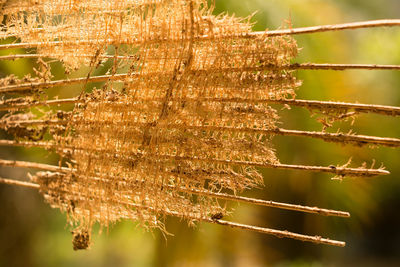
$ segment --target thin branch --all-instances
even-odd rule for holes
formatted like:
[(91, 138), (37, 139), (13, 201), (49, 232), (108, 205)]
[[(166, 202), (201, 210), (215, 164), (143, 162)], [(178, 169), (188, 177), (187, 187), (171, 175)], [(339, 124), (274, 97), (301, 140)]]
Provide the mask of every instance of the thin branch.
[(258, 199), (232, 195), (224, 193), (217, 193), (203, 190), (179, 188), (179, 190), (185, 191), (196, 194), (218, 198), (232, 201), (241, 202), (249, 204), (253, 204), (257, 205), (277, 208), (282, 209), (291, 210), (309, 213), (313, 213), (322, 215), (327, 216), (350, 217), (350, 213), (346, 212), (326, 209), (315, 207), (311, 207), (278, 202)]
[[(113, 200), (113, 202), (117, 202), (117, 204), (121, 204), (137, 208), (141, 208), (153, 211), (154, 212), (159, 212), (170, 216), (188, 218), (194, 220), (211, 223), (218, 224), (229, 227), (252, 231), (275, 236), (281, 238), (289, 238), (298, 240), (303, 241), (336, 246), (343, 247), (345, 246), (345, 242), (333, 240), (325, 238), (318, 236), (312, 236), (295, 233), (292, 232), (273, 229), (249, 225), (233, 222), (222, 220), (214, 220), (210, 218), (184, 214), (174, 211), (161, 210), (157, 210), (152, 207), (147, 206), (129, 202), (125, 202), (117, 201)], [(36, 189), (40, 189), (40, 185), (34, 183), (22, 182), (14, 180), (8, 179), (0, 178), (0, 183), (8, 184), (11, 185), (22, 186)]]
[[(219, 38), (256, 38), (262, 36), (270, 36), (268, 37), (278, 36), (302, 34), (317, 33), (322, 32), (355, 29), (381, 27), (391, 27), (400, 26), (400, 19), (389, 19), (385, 20), (378, 20), (357, 22), (351, 23), (337, 24), (317, 26), (296, 28), (288, 29), (257, 32), (253, 32), (236, 36), (224, 36)], [(0, 50), (7, 49), (34, 48), (37, 47), (48, 47), (60, 45), (98, 45), (115, 44), (116, 39), (105, 39), (103, 40), (91, 40), (61, 41), (39, 42), (6, 44), (0, 45)], [(132, 39), (119, 40), (119, 44), (137, 45), (143, 43), (177, 42), (181, 42), (183, 40), (173, 40), (157, 38), (158, 39), (152, 39), (138, 40), (135, 38), (130, 38)], [(201, 41), (215, 39), (213, 36), (204, 35), (184, 40), (187, 41)]]
[(348, 143), (358, 145), (360, 146), (368, 144), (373, 145), (392, 147), (400, 147), (400, 139), (396, 138), (379, 137), (362, 135), (358, 135), (339, 133), (315, 132), (305, 131), (289, 130), (278, 128), (273, 130), (275, 134), (286, 136), (293, 136), (308, 137), (320, 139), (327, 142), (332, 142), (344, 144)]
[(309, 137), (314, 138), (321, 139), (327, 142), (332, 142), (344, 144), (348, 143), (358, 145), (360, 146), (368, 144), (385, 146), (392, 147), (400, 147), (400, 139), (394, 138), (379, 137), (362, 135), (358, 135), (339, 133), (315, 132), (311, 131), (289, 130), (280, 128), (270, 129), (258, 129), (242, 127), (233, 127), (199, 126), (183, 125), (177, 124), (179, 125), (167, 125), (171, 128), (178, 128), (208, 130), (231, 132), (246, 132), (264, 134), (271, 134), (287, 136), (292, 136)]
[(262, 163), (249, 161), (232, 160), (216, 159), (203, 158), (183, 156), (165, 155), (154, 155), (155, 157), (172, 159), (184, 161), (192, 161), (205, 162), (213, 164), (224, 164), (236, 166), (250, 166), (262, 168), (280, 169), (295, 170), (317, 172), (331, 173), (340, 176), (368, 177), (383, 175), (387, 175), (391, 173), (383, 169), (370, 169), (361, 167), (359, 168), (335, 167), (334, 166), (326, 167), (321, 166), (299, 165), (295, 165), (276, 163), (270, 163), (266, 162)]
[[(325, 216), (350, 217), (350, 213), (341, 211), (320, 208), (318, 207), (313, 207), (277, 202), (269, 200), (264, 200), (253, 198), (251, 198), (223, 193), (218, 193), (207, 190), (203, 190), (191, 188), (181, 187), (177, 187), (173, 185), (165, 185), (161, 185), (170, 189), (197, 195), (201, 195), (221, 199), (223, 199), (236, 202), (240, 202), (250, 204), (281, 209), (297, 211), (301, 212), (317, 214)], [(110, 178), (114, 178), (116, 177), (111, 175), (107, 174), (104, 177), (98, 177), (90, 176), (88, 177), (94, 180), (99, 180), (109, 182)], [(57, 177), (63, 180), (63, 174), (58, 173)], [(141, 180), (135, 179), (134, 182), (142, 182)], [(88, 176), (81, 175), (80, 177), (86, 177)]]
[[(265, 134), (270, 134), (286, 136), (294, 136), (315, 138), (320, 139), (326, 142), (331, 142), (343, 144), (350, 144), (359, 146), (368, 145), (374, 145), (392, 147), (400, 147), (400, 139), (396, 138), (370, 136), (340, 133), (319, 132), (309, 131), (291, 130), (279, 128), (271, 129), (258, 129), (242, 127), (228, 127), (206, 126), (195, 126), (179, 124), (169, 124), (167, 128), (181, 128), (199, 130), (224, 131), (227, 132), (241, 132)], [(62, 120), (28, 120), (26, 121), (0, 121), (0, 128), (6, 129), (10, 127), (21, 126), (41, 126), (62, 125), (66, 125), (70, 121)], [(32, 142), (16, 141), (14, 144), (12, 140), (0, 140), (0, 145), (30, 146)], [(48, 142), (35, 142), (34, 146), (44, 147), (48, 146)], [(130, 123), (129, 126), (146, 126), (146, 123)], [(91, 124), (101, 123), (105, 123), (104, 121), (98, 122), (93, 122), (92, 120)]]
[[(274, 65), (266, 65), (266, 68), (271, 69), (294, 70), (334, 70), (338, 71), (349, 70), (400, 70), (400, 65), (390, 65), (368, 64), (341, 64), (319, 63), (292, 63), (294, 64)], [(57, 58), (61, 55), (48, 55), (44, 56), (39, 54), (16, 54), (14, 55), (0, 56), (0, 60), (11, 60), (31, 58), (48, 57), (53, 58)], [(106, 55), (100, 55), (99, 58), (124, 59), (135, 59), (135, 55), (122, 56)], [(78, 57), (83, 57), (92, 58), (92, 55), (86, 54), (88, 55), (75, 55)]]
[(0, 50), (11, 49), (21, 49), (25, 48), (25, 49), (29, 48), (44, 47), (49, 47), (61, 45), (69, 45), (90, 44), (99, 43), (99, 41), (81, 40), (77, 40), (79, 41), (67, 41), (69, 42), (63, 41), (57, 41), (41, 42), (21, 43), (16, 43), (4, 44), (0, 45)]
[(45, 56), (38, 54), (14, 54), (10, 55), (0, 56), (0, 60), (13, 60), (11, 61), (18, 59), (23, 59), (38, 58), (45, 57)]
[(270, 103), (281, 104), (285, 104), (289, 105), (321, 110), (322, 109), (346, 110), (351, 109), (357, 112), (366, 113), (375, 113), (383, 115), (394, 116), (400, 116), (400, 107), (392, 106), (381, 105), (367, 104), (349, 103), (343, 102), (321, 101), (313, 100), (287, 99), (283, 99), (275, 100), (266, 100)]
[(24, 100), (27, 102), (15, 103), (11, 102), (13, 101), (6, 102), (6, 104), (0, 105), (0, 111), (7, 111), (24, 109), (33, 107), (42, 106), (50, 106), (66, 104), (72, 104), (84, 102), (84, 100), (83, 99), (75, 98), (70, 98), (68, 99), (59, 99), (51, 100), (39, 101), (31, 102)]
[[(179, 161), (189, 161), (206, 162), (212, 164), (223, 164), (241, 166), (250, 166), (263, 168), (282, 169), (295, 170), (330, 173), (340, 176), (369, 177), (391, 174), (390, 172), (383, 169), (370, 169), (361, 167), (357, 168), (338, 167), (330, 166), (326, 167), (320, 166), (298, 165), (283, 164), (279, 163), (258, 162), (234, 160), (204, 158), (185, 156), (180, 156), (165, 154), (146, 154), (146, 156), (150, 156), (159, 159), (163, 159), (167, 160), (172, 159)], [(60, 146), (61, 148), (66, 149), (81, 150), (101, 152), (105, 155), (109, 152), (111, 157), (131, 158), (133, 155), (136, 159), (139, 156), (145, 156), (141, 153), (135, 153), (131, 155), (126, 155), (116, 154), (115, 151), (110, 151), (102, 149), (85, 149), (76, 147)], [(16, 142), (5, 140), (7, 142), (0, 142), (0, 145), (35, 146), (37, 142), (31, 142), (27, 141), (23, 142)], [(49, 149), (57, 149), (59, 146), (56, 144), (50, 144), (48, 143), (44, 145), (38, 144), (39, 147), (43, 147)]]
[(105, 156), (109, 152), (111, 157), (116, 158), (120, 157), (123, 158), (131, 158), (133, 155), (135, 158), (144, 156), (167, 160), (172, 159), (178, 161), (189, 161), (206, 162), (212, 164), (224, 164), (236, 166), (250, 166), (263, 168), (280, 169), (295, 170), (330, 173), (340, 176), (369, 177), (391, 174), (389, 171), (382, 169), (370, 169), (362, 167), (358, 168), (337, 167), (331, 166), (325, 167), (321, 166), (299, 165), (294, 165), (277, 163), (259, 162), (235, 160), (218, 159), (193, 157), (189, 156), (181, 156), (166, 154), (152, 154), (134, 153), (131, 155), (124, 155), (118, 154), (114, 151), (102, 149), (93, 149), (63, 146), (52, 143), (35, 142), (25, 141), (19, 142), (11, 140), (0, 140), (0, 145), (7, 146), (28, 146), (32, 147), (36, 146), (48, 149), (69, 149), (85, 151), (91, 151), (102, 152)]
[(232, 228), (237, 228), (271, 235), (275, 236), (279, 238), (289, 238), (307, 242), (311, 242), (313, 243), (329, 245), (341, 247), (345, 247), (346, 243), (341, 241), (331, 240), (332, 239), (323, 238), (320, 236), (310, 236), (291, 232), (284, 230), (278, 230), (261, 227), (248, 225), (229, 221), (221, 220), (214, 221), (210, 219), (202, 219), (207, 222), (219, 224), (224, 226), (228, 226)]
[(206, 217), (201, 217), (193, 215), (181, 214), (175, 211), (155, 210), (154, 208), (143, 205), (123, 202), (120, 203), (125, 205), (132, 206), (138, 208), (142, 208), (150, 210), (154, 212), (160, 212), (170, 216), (187, 218), (200, 221), (217, 224), (230, 227), (235, 228), (257, 232), (261, 233), (275, 236), (281, 238), (287, 238), (294, 239), (302, 241), (335, 246), (343, 247), (347, 244), (345, 242), (339, 241), (323, 238), (319, 236), (312, 236), (295, 233), (287, 231), (273, 229), (255, 226), (243, 224), (222, 220), (214, 220), (210, 218)]
[(40, 185), (33, 183), (21, 181), (11, 179), (1, 178), (0, 176), (0, 183), (9, 185), (13, 185), (18, 186), (31, 188), (36, 189), (40, 189)]
[(279, 68), (283, 69), (296, 70), (298, 69), (303, 70), (333, 70), (337, 71), (352, 70), (400, 70), (400, 65), (388, 65), (366, 64), (338, 64), (320, 63), (322, 64), (314, 63), (293, 63), (295, 64), (285, 65)]
[(393, 27), (400, 26), (400, 19), (385, 19), (383, 20), (377, 20), (365, 21), (349, 23), (337, 24), (306, 27), (288, 29), (267, 31), (265, 32), (254, 32), (253, 35), (258, 36), (265, 34), (269, 36), (276, 36), (289, 35), (304, 34), (325, 32), (329, 31), (350, 30), (365, 28), (384, 27)]
[[(29, 91), (38, 89), (69, 85), (82, 83), (93, 82), (102, 82), (110, 80), (115, 81), (122, 81), (130, 77), (133, 78), (138, 74), (135, 73), (129, 74), (125, 73), (123, 74), (107, 75), (95, 76), (88, 78), (82, 77), (80, 78), (57, 80), (45, 82), (38, 82), (26, 83), (14, 85), (10, 85), (4, 86), (0, 88), (0, 94), (8, 93), (12, 93), (29, 90)], [(224, 73), (250, 71), (258, 71), (278, 69), (293, 68), (288, 65), (265, 65), (263, 66), (254, 67), (232, 68), (223, 68), (212, 71), (215, 72), (219, 72)], [(379, 67), (382, 69), (399, 69), (400, 71), (400, 66), (390, 65), (385, 66), (383, 65), (367, 65), (367, 69), (373, 66)], [(194, 75), (201, 74), (207, 74), (212, 70), (191, 70), (190, 72)], [(156, 72), (146, 74), (146, 76), (153, 76), (163, 74), (168, 75), (173, 73), (164, 73)], [(366, 67), (365, 65), (352, 65), (352, 69), (358, 67), (365, 69)], [(294, 64), (294, 68), (301, 68), (302, 64)], [(343, 65), (337, 65), (341, 68), (343, 68)], [(325, 66), (324, 68), (329, 69), (330, 67)], [(314, 68), (318, 68), (315, 65)], [(333, 66), (332, 64), (329, 66)]]
[(114, 75), (108, 75), (94, 76), (89, 78), (83, 77), (79, 78), (69, 79), (58, 80), (46, 82), (42, 82), (26, 83), (18, 85), (13, 85), (5, 86), (0, 88), (0, 94), (16, 92), (46, 88), (76, 84), (90, 82), (102, 82), (110, 80), (116, 81), (120, 80), (124, 80), (130, 76), (129, 74), (116, 74)]
[(29, 168), (37, 169), (42, 170), (56, 172), (67, 172), (72, 170), (70, 168), (60, 167), (52, 165), (30, 162), (22, 161), (8, 160), (0, 159), (0, 166), (14, 167)]
[[(339, 133), (333, 133), (309, 131), (291, 130), (279, 128), (271, 129), (259, 129), (243, 127), (231, 127), (227, 126), (223, 127), (213, 126), (198, 126), (179, 124), (169, 124), (167, 128), (182, 128), (196, 130), (225, 131), (223, 132), (239, 132), (256, 133), (270, 135), (270, 134), (286, 136), (294, 136), (315, 138), (320, 139), (326, 142), (331, 142), (343, 144), (350, 144), (359, 146), (368, 145), (374, 145), (392, 147), (400, 147), (400, 139), (397, 138), (381, 137), (362, 135)], [(66, 125), (70, 121), (64, 120), (37, 120), (15, 121), (0, 121), (0, 127), (5, 129), (17, 126), (41, 126), (62, 125)], [(125, 122), (126, 126), (147, 126), (147, 123), (138, 123), (134, 122), (130, 123)], [(86, 122), (89, 124), (102, 124), (107, 123), (106, 121), (96, 122), (97, 121)], [(0, 144), (8, 144), (12, 145), (12, 141), (4, 140), (0, 140)], [(118, 122), (109, 122), (110, 125), (120, 123)], [(45, 148), (45, 143), (38, 145)], [(19, 144), (15, 144), (20, 146), (24, 144), (23, 142)]]
[(9, 146), (24, 147), (28, 148), (30, 147), (34, 147), (43, 148), (49, 150), (58, 148), (57, 147), (57, 145), (52, 141), (25, 141), (7, 140), (0, 140), (0, 146)]
[[(279, 238), (288, 238), (293, 239), (320, 244), (323, 244), (335, 246), (343, 247), (347, 244), (345, 242), (328, 239), (320, 236), (312, 236), (295, 233), (287, 231), (273, 229), (255, 226), (243, 224), (222, 220), (214, 220), (210, 218), (204, 217), (200, 217), (191, 215), (181, 214), (179, 212), (173, 211), (160, 210), (161, 213), (172, 216), (178, 217), (182, 217), (205, 222), (219, 224), (224, 226), (228, 226), (232, 228), (235, 228), (252, 231), (261, 233), (275, 236)], [(151, 210), (157, 212), (154, 208), (138, 204), (124, 203), (124, 204), (146, 209)]]
[[(11, 61), (19, 59), (44, 58), (55, 58), (53, 59), (59, 58), (63, 55), (61, 54), (46, 55), (36, 54), (11, 54), (13, 55), (8, 55), (0, 56), (0, 60), (11, 60)], [(135, 59), (135, 55), (118, 56), (114, 55), (109, 55), (103, 54), (105, 55), (100, 55), (99, 58), (113, 59), (117, 58), (118, 59)], [(87, 54), (79, 54), (74, 56), (77, 56), (75, 57), (89, 58), (93, 58), (93, 55)]]
[[(187, 98), (173, 99), (170, 101), (201, 102), (242, 103), (266, 103), (287, 105), (315, 109), (320, 109), (347, 110), (351, 109), (357, 112), (364, 113), (373, 113), (391, 116), (400, 116), (400, 107), (392, 106), (369, 104), (364, 104), (340, 102), (311, 100), (291, 99), (261, 99), (257, 100), (242, 98), (201, 98)], [(50, 100), (43, 101), (22, 103), (12, 103), (12, 99), (4, 101), (0, 104), (0, 111), (9, 110), (15, 110), (33, 107), (37, 106), (69, 104), (79, 103), (84, 101), (83, 99), (75, 98), (66, 99)], [(138, 98), (138, 100), (145, 101), (162, 101), (163, 99), (154, 98), (150, 99)], [(109, 103), (118, 104), (121, 102), (110, 101)]]
[(0, 120), (0, 128), (2, 128), (6, 129), (10, 127), (21, 126), (43, 126), (60, 125), (64, 125), (68, 123), (68, 121), (66, 120), (57, 120), (51, 119), (53, 120), (28, 120), (14, 121)]
[[(43, 82), (23, 83), (25, 84), (10, 85), (4, 86), (0, 88), (0, 93), (9, 93), (46, 88), (91, 82), (102, 82), (110, 80), (115, 81), (121, 81), (130, 77), (134, 77), (139, 74), (133, 73), (131, 74), (127, 73), (122, 74), (118, 74), (95, 76), (88, 78), (83, 77), (79, 78), (58, 80)], [(292, 68), (297, 69), (302, 68), (302, 64), (295, 64), (293, 65), (267, 65), (254, 67), (230, 68), (224, 68), (213, 70), (214, 73), (219, 72), (224, 73), (250, 71), (258, 71), (280, 69), (290, 69)], [(390, 65), (385, 66), (383, 65), (355, 65), (353, 64), (351, 68), (357, 68), (357, 66), (362, 69), (369, 68), (375, 66), (376, 70), (379, 66), (382, 69), (399, 69), (400, 71), (400, 66)], [(191, 70), (190, 72), (194, 75), (201, 74), (205, 74), (210, 72), (212, 70)], [(146, 76), (165, 75), (169, 75), (173, 73), (167, 73), (155, 72), (146, 74)], [(324, 65), (323, 69), (330, 69), (335, 68), (333, 64)], [(343, 68), (344, 64), (339, 64), (336, 69)], [(308, 68), (312, 67), (309, 65), (304, 65)], [(313, 68), (317, 68), (316, 64)]]

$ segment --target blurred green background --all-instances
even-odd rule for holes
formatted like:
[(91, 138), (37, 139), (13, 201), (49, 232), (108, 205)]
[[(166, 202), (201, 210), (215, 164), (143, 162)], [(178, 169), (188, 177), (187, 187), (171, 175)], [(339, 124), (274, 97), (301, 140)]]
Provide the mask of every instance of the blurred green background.
[[(365, 161), (370, 165), (375, 158), (377, 167), (383, 162), (392, 175), (373, 179), (354, 179), (341, 181), (332, 181), (329, 175), (304, 172), (264, 170), (265, 188), (248, 191), (243, 195), (267, 199), (349, 211), (352, 215), (351, 219), (332, 218), (246, 205), (234, 205), (235, 211), (230, 219), (245, 223), (333, 238), (347, 242), (347, 248), (336, 248), (231, 229), (216, 225), (200, 224), (194, 229), (188, 227), (186, 223), (173, 218), (166, 221), (167, 230), (175, 235), (166, 239), (158, 232), (150, 233), (142, 231), (134, 222), (126, 221), (118, 223), (99, 235), (96, 229), (93, 238), (94, 243), (88, 251), (73, 251), (71, 244), (72, 237), (66, 224), (66, 218), (57, 210), (51, 209), (37, 192), (33, 190), (0, 185), (0, 266), (270, 266), (400, 266), (400, 150), (386, 148), (362, 148), (324, 143), (320, 141), (294, 137), (275, 137), (274, 142), (281, 163), (314, 165), (345, 164), (351, 156), (355, 167)], [(239, 16), (248, 16), (257, 11), (252, 20), (256, 23), (253, 30), (275, 29), (285, 24), (284, 20), (291, 20), (294, 27), (400, 17), (400, 1), (396, 0), (229, 0), (216, 0), (215, 14), (225, 12)], [(400, 64), (400, 28), (377, 28), (299, 36), (295, 37), (302, 50), (295, 62)], [(305, 82), (298, 92), (298, 98), (382, 104), (400, 106), (400, 73), (393, 71), (297, 71), (296, 76)], [(353, 129), (360, 134), (394, 137), (400, 137), (399, 118), (388, 118), (377, 115), (360, 115), (352, 127), (349, 122), (336, 124), (332, 131)], [(286, 129), (321, 130), (322, 126), (303, 109), (280, 110), (282, 125)], [(17, 159), (55, 163), (57, 158), (39, 149), (8, 148), (0, 147), (0, 158)], [(30, 60), (21, 60), (13, 62), (0, 62), (0, 77), (13, 73), (21, 76), (31, 71), (35, 63)], [(25, 179), (25, 171), (14, 168), (0, 168), (0, 176)], [(75, 91), (80, 87), (71, 87), (68, 92)], [(56, 78), (63, 77), (61, 72), (55, 74)], [(7, 138), (6, 133), (0, 133), (2, 139)], [(11, 51), (0, 51), (4, 54)]]

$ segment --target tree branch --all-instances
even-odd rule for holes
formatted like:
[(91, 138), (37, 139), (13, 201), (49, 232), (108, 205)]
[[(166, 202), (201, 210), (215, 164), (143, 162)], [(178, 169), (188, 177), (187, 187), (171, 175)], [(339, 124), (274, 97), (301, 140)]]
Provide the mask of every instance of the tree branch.
[[(203, 158), (187, 156), (180, 156), (165, 154), (146, 154), (147, 157), (153, 157), (159, 159), (173, 159), (177, 161), (189, 161), (206, 162), (212, 164), (224, 164), (236, 166), (250, 166), (263, 168), (295, 170), (317, 172), (331, 173), (340, 176), (369, 177), (391, 174), (389, 171), (382, 169), (371, 169), (362, 167), (358, 168), (353, 168), (329, 166), (328, 167), (304, 165), (294, 165), (277, 163), (259, 162), (234, 160)], [(39, 164), (37, 166), (33, 163), (18, 161), (14, 161), (0, 160), (0, 165), (19, 167), (36, 168), (48, 170), (49, 167), (59, 168), (55, 166)], [(116, 152), (102, 149), (90, 149), (74, 147), (65, 147), (65, 149), (71, 148), (69, 149), (91, 152), (91, 151), (102, 152), (105, 156), (108, 152), (112, 158), (132, 158), (133, 155), (137, 158), (137, 156), (143, 156), (143, 153), (136, 153), (129, 155), (123, 155), (115, 153)], [(7, 145), (36, 146), (36, 142), (29, 142), (27, 141), (23, 144), (16, 142), (5, 140), (6, 142), (1, 141), (0, 145)], [(49, 149), (50, 147), (53, 149), (59, 147), (55, 144), (46, 144), (48, 147), (42, 147)], [(60, 169), (64, 171), (68, 171), (71, 169), (64, 168)], [(50, 171), (58, 171), (53, 169)], [(37, 144), (41, 147), (41, 144)]]
[(31, 91), (39, 89), (48, 88), (59, 86), (71, 85), (76, 84), (90, 82), (102, 82), (110, 80), (116, 81), (120, 80), (124, 80), (130, 76), (129, 74), (117, 74), (113, 75), (109, 75), (93, 76), (88, 78), (84, 77), (71, 79), (55, 80), (56, 81), (41, 82), (27, 83), (16, 85), (12, 85), (4, 86), (0, 88), (0, 94), (11, 93), (16, 92), (27, 91)]
[(288, 35), (305, 34), (316, 33), (332, 31), (347, 30), (351, 30), (364, 28), (385, 27), (395, 27), (400, 26), (400, 19), (385, 19), (383, 20), (376, 20), (356, 22), (350, 23), (336, 24), (317, 26), (296, 28), (279, 30), (275, 30), (263, 32), (256, 32), (252, 35), (259, 36), (265, 34), (269, 36), (277, 36)]
[[(207, 102), (236, 103), (263, 103), (280, 104), (315, 109), (322, 110), (320, 109), (348, 110), (350, 109), (362, 113), (373, 113), (391, 116), (400, 116), (400, 107), (392, 106), (369, 104), (352, 103), (328, 101), (307, 100), (295, 99), (261, 99), (257, 100), (242, 98), (200, 98), (197, 99), (189, 98), (172, 99), (171, 101), (179, 101), (192, 102), (196, 101)], [(0, 111), (9, 110), (16, 110), (39, 106), (69, 104), (79, 103), (85, 100), (77, 98), (64, 99), (48, 100), (44, 101), (30, 102), (22, 98), (20, 102), (14, 103), (12, 102), (16, 100), (11, 99), (0, 102)], [(162, 101), (162, 99), (153, 98), (149, 99), (137, 98), (138, 100), (145, 101)], [(120, 104), (117, 100), (109, 103)]]
[(62, 172), (71, 171), (71, 169), (63, 167), (59, 167), (57, 166), (39, 163), (30, 162), (22, 161), (8, 160), (0, 159), (0, 166), (14, 167), (29, 168), (37, 169), (42, 170), (56, 172)]
[(0, 183), (10, 185), (20, 186), (30, 188), (36, 189), (40, 189), (40, 185), (33, 183), (21, 181), (11, 179), (1, 178), (0, 176)]
[[(385, 20), (377, 20), (348, 23), (306, 27), (278, 30), (265, 31), (259, 32), (252, 32), (237, 36), (224, 36), (219, 38), (257, 38), (262, 36), (266, 36), (270, 37), (279, 36), (316, 33), (329, 31), (350, 30), (365, 28), (384, 27), (393, 27), (400, 26), (400, 19), (387, 19)], [(40, 47), (48, 47), (62, 45), (96, 45), (94, 44), (108, 45), (115, 44), (116, 40), (114, 39), (106, 39), (102, 40), (85, 40), (67, 41), (69, 42), (61, 41), (39, 42), (6, 44), (0, 45), (0, 50), (9, 49), (31, 48)], [(118, 40), (120, 44), (138, 45), (144, 43), (178, 42), (179, 42), (184, 40), (154, 39), (138, 40), (138, 38), (130, 38), (132, 39)], [(215, 37), (204, 35), (192, 38), (188, 38), (184, 41), (202, 41), (210, 39), (216, 39)]]
[[(206, 217), (200, 217), (195, 215), (189, 214), (182, 214), (176, 211), (157, 210), (152, 207), (147, 206), (135, 203), (112, 200), (118, 204), (126, 205), (137, 208), (146, 209), (158, 213), (162, 213), (166, 215), (177, 217), (186, 218), (199, 221), (217, 224), (234, 228), (252, 231), (275, 236), (281, 238), (289, 238), (298, 240), (303, 241), (336, 246), (343, 247), (345, 246), (345, 242), (340, 241), (332, 240), (318, 236), (312, 236), (295, 233), (292, 232), (273, 229), (243, 224), (222, 220), (216, 220)], [(34, 183), (22, 182), (8, 179), (0, 178), (0, 183), (27, 187), (36, 189), (40, 189), (39, 185)], [(66, 192), (72, 195), (75, 194), (72, 192)]]

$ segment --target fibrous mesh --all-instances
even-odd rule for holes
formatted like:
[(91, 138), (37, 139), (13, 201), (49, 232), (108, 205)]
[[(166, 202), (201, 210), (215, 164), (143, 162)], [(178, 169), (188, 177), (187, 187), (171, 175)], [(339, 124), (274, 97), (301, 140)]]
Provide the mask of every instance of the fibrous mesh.
[(64, 132), (53, 135), (60, 154), (71, 159), (73, 171), (61, 174), (39, 173), (36, 178), (46, 199), (54, 206), (69, 212), (71, 221), (90, 227), (95, 220), (105, 225), (122, 218), (130, 218), (147, 226), (162, 228), (161, 217), (165, 214), (172, 214), (192, 220), (208, 217), (225, 210), (214, 197), (196, 195), (195, 190), (211, 192), (230, 191), (236, 192), (263, 184), (262, 176), (255, 167), (231, 164), (235, 162), (278, 163), (268, 135), (255, 130), (275, 129), (278, 118), (276, 111), (265, 102), (270, 99), (284, 99), (292, 95), (299, 84), (290, 71), (279, 69), (297, 55), (297, 46), (292, 38), (285, 36), (276, 37), (260, 36), (251, 38), (251, 25), (249, 21), (226, 15), (214, 16), (204, 0), (121, 1), (117, 0), (39, 1), (19, 1), (7, 8), (9, 25), (6, 34), (18, 36), (23, 42), (39, 42), (37, 53), (62, 60), (68, 68), (75, 68), (83, 64), (95, 67), (110, 48), (114, 48), (114, 65), (110, 73), (116, 77), (125, 70), (122, 89), (109, 80), (103, 88), (81, 96), (81, 102), (75, 106)]

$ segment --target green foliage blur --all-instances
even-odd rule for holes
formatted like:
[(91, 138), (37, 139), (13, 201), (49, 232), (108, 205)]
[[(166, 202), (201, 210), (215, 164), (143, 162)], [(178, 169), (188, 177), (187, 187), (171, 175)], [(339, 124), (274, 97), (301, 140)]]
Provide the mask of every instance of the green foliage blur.
[[(341, 181), (332, 181), (330, 175), (291, 171), (263, 170), (266, 187), (249, 191), (243, 195), (259, 198), (349, 211), (353, 215), (349, 219), (325, 217), (251, 206), (231, 204), (236, 210), (229, 219), (244, 223), (314, 235), (318, 235), (348, 242), (346, 248), (335, 248), (226, 228), (217, 225), (199, 224), (197, 228), (189, 228), (185, 222), (172, 218), (166, 219), (167, 230), (174, 235), (164, 239), (163, 235), (156, 231), (152, 233), (144, 232), (134, 222), (122, 221), (99, 233), (95, 230), (93, 236), (94, 243), (88, 251), (73, 251), (71, 243), (72, 237), (63, 214), (49, 207), (35, 190), (0, 185), (0, 266), (271, 266), (396, 266), (400, 266), (400, 213), (397, 209), (400, 205), (400, 149), (342, 146), (305, 138), (276, 136), (273, 140), (281, 163), (316, 165), (345, 164), (352, 156), (354, 167), (366, 162), (371, 165), (374, 158), (378, 168), (382, 161), (392, 175), (373, 179), (353, 179)], [(274, 29), (287, 26), (289, 22), (295, 27), (299, 27), (387, 18), (400, 18), (400, 1), (396, 0), (216, 0), (215, 14), (223, 12), (245, 17), (257, 12), (253, 17), (254, 30)], [(400, 64), (400, 28), (377, 28), (296, 36), (301, 51), (295, 62)], [(393, 71), (297, 71), (296, 76), (304, 81), (297, 97), (301, 99), (331, 100), (400, 106), (400, 73)], [(335, 124), (332, 133), (339, 129), (345, 132), (351, 129), (360, 134), (394, 137), (400, 137), (400, 124), (398, 118), (388, 118), (378, 115), (360, 115), (351, 127), (351, 121)], [(280, 106), (275, 106), (280, 111), (282, 127), (289, 129), (310, 130), (321, 130), (322, 126), (308, 111), (300, 108), (284, 109)], [(0, 158), (56, 163), (57, 158), (40, 149), (6, 148), (0, 147)], [(20, 60), (13, 62), (0, 62), (0, 77), (13, 73), (20, 76), (30, 72), (35, 63), (31, 60)], [(0, 168), (0, 176), (25, 179), (24, 170), (12, 168)], [(60, 97), (68, 97), (77, 93), (80, 88), (72, 86), (62, 90)], [(61, 67), (54, 65), (56, 79), (64, 76)], [(8, 138), (2, 131), (1, 138)], [(11, 51), (1, 51), (2, 55)]]

